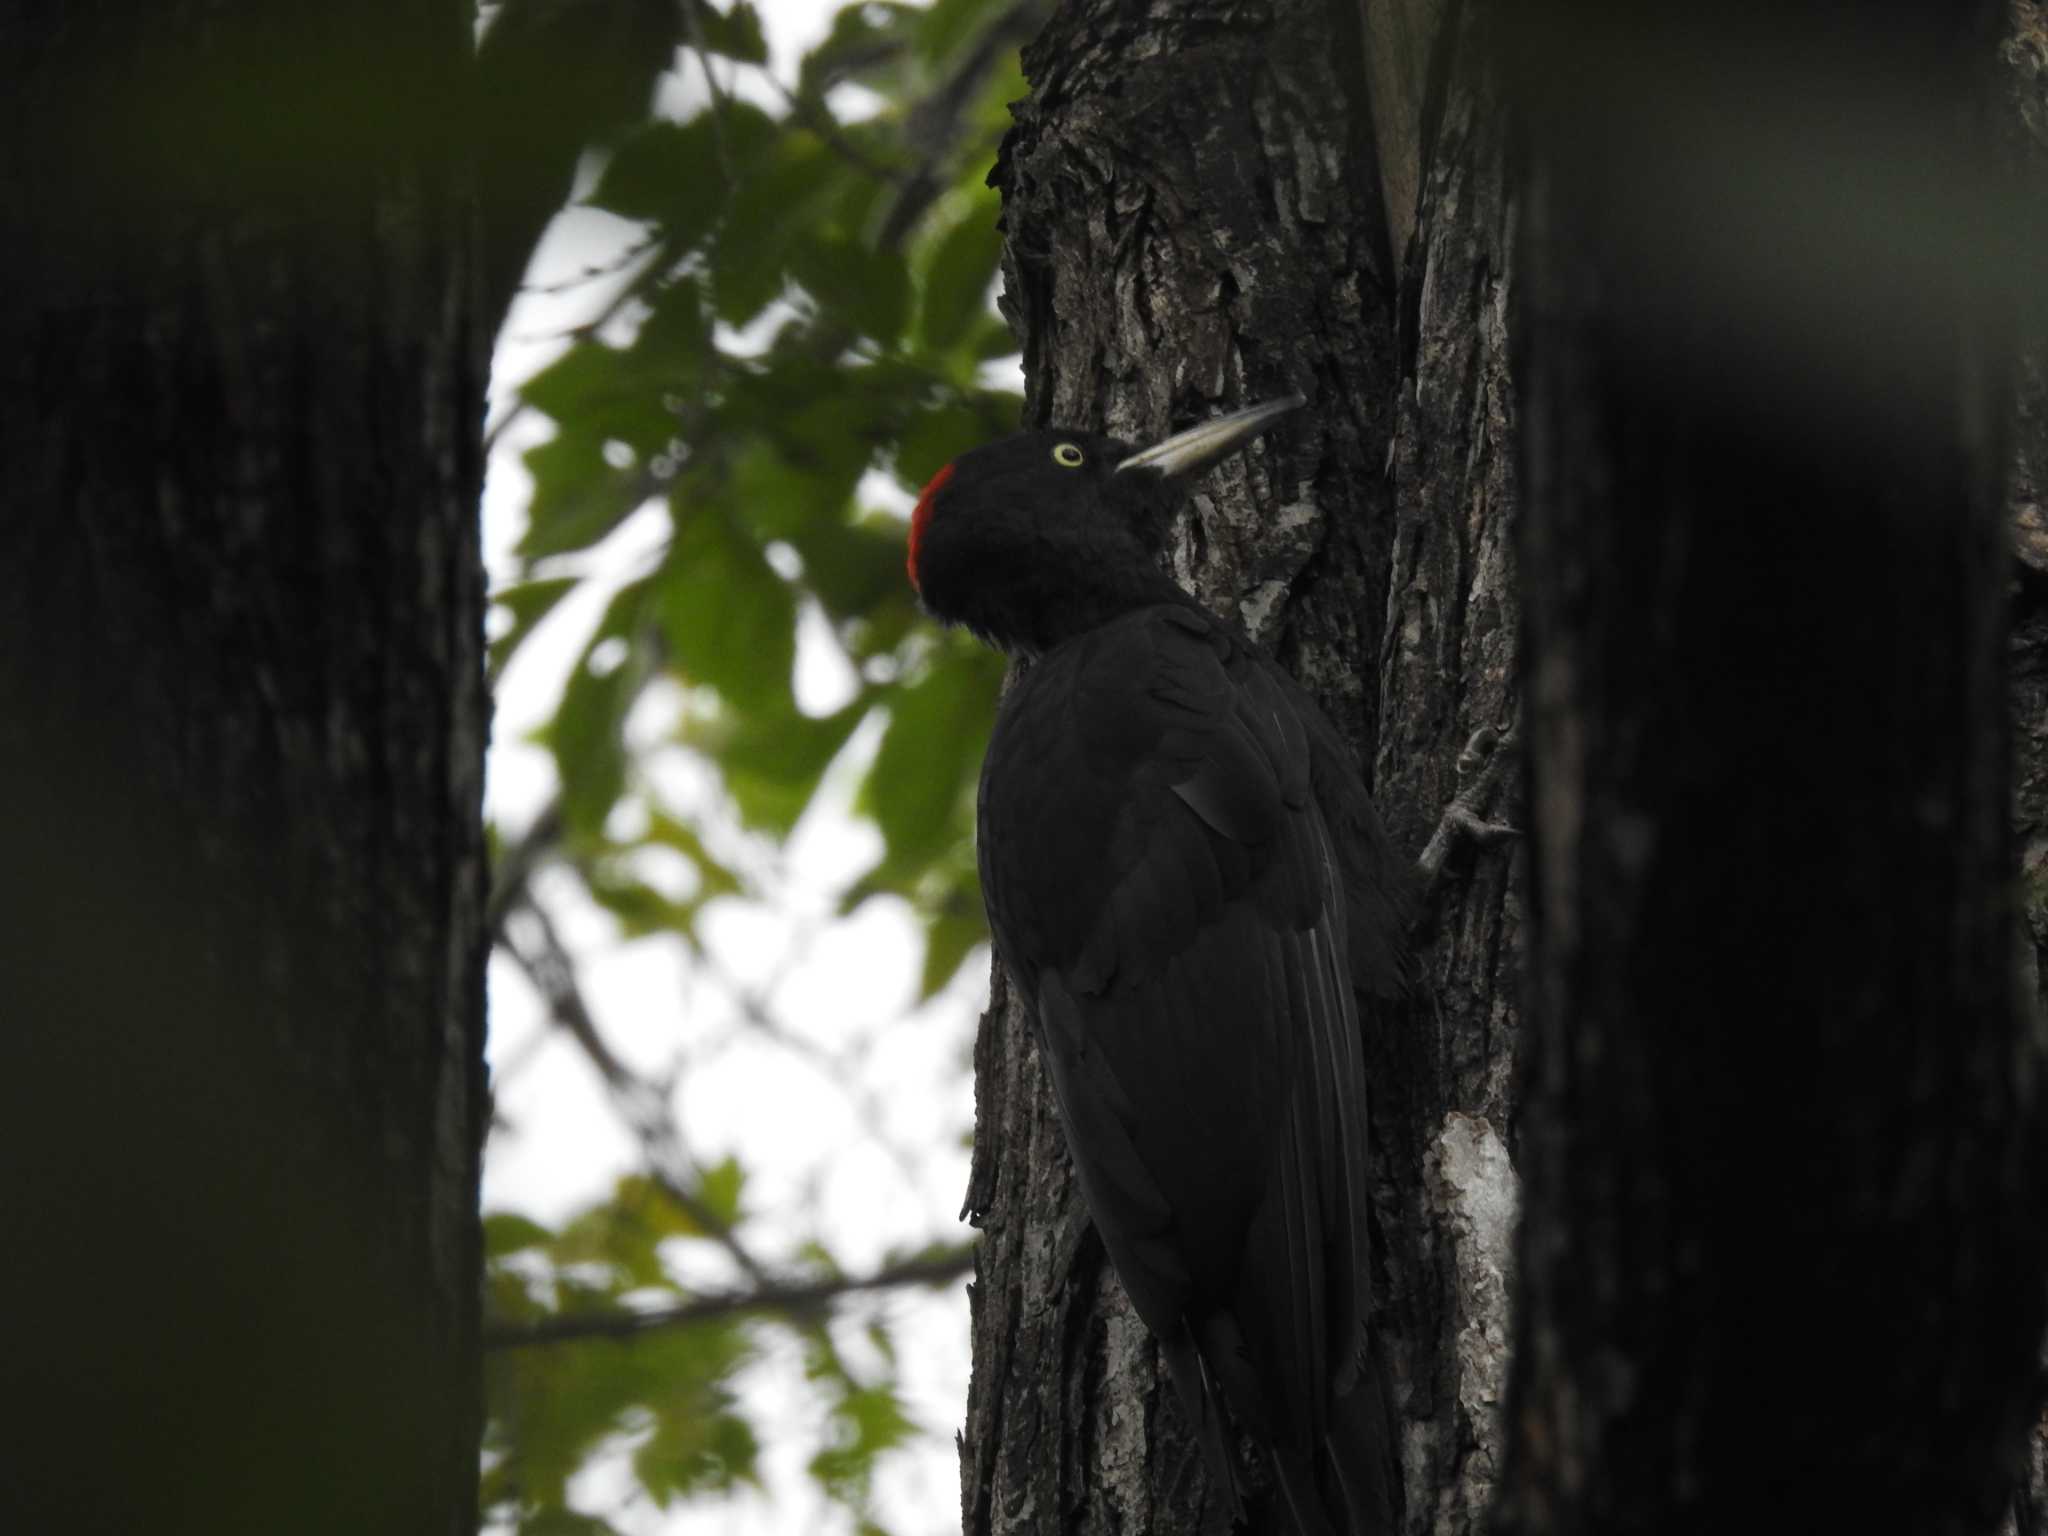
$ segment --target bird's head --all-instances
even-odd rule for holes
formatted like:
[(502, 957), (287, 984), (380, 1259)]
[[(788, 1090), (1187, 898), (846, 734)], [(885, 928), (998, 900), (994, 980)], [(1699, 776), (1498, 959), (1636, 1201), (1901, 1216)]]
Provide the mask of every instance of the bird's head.
[(1055, 430), (1029, 431), (968, 452), (942, 468), (925, 487), (912, 517), (907, 564), (911, 583), (935, 618), (967, 627), (1003, 650), (1034, 654), (1134, 608), (1178, 598), (1178, 592), (1156, 563), (1174, 510), (1195, 475), (1305, 402), (1297, 394), (1216, 418), (1144, 448), (1098, 434)]

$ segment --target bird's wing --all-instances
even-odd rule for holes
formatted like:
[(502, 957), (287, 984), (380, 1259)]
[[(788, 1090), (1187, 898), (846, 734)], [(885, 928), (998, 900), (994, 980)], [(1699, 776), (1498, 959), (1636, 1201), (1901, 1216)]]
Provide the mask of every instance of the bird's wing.
[(1334, 847), (1345, 892), (1348, 924), (1347, 947), (1353, 985), (1372, 1013), (1372, 1002), (1387, 1003), (1407, 996), (1413, 984), (1409, 940), (1421, 904), (1415, 861), (1398, 849), (1384, 825), (1341, 737), (1292, 680), (1281, 674), (1281, 681), (1307, 712), (1313, 790)]
[(1234, 1409), (1267, 1439), (1318, 1437), (1330, 1391), (1345, 1389), (1362, 1339), (1367, 1278), (1364, 1086), (1336, 852), (1313, 793), (1305, 723), (1276, 671), (1226, 627), (1198, 612), (1158, 607), (1129, 617), (1049, 654), (1013, 690), (990, 747), (982, 788), (982, 873), (999, 950), (1037, 1011), (1040, 1035), (1089, 1207), (1135, 1306), (1156, 1334), (1191, 1327)]

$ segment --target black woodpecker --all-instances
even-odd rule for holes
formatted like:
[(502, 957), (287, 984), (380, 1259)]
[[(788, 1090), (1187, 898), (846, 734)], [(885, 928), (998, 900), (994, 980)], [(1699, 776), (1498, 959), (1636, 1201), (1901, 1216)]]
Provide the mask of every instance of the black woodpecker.
[(1144, 448), (1084, 431), (1033, 431), (961, 455), (926, 486), (911, 523), (908, 573), (930, 613), (1031, 664), (1004, 699), (982, 767), (978, 815), (980, 871), (996, 948), (1034, 1018), (1084, 1199), (1124, 1289), (1158, 1343), (1233, 1520), (1245, 1520), (1233, 1429), (1260, 1443), (1303, 1536), (1391, 1531), (1395, 1456), (1367, 1339), (1370, 1283), (1367, 1100), (1360, 1022), (1404, 993), (1414, 867), (1394, 850), (1334, 728), (1296, 684), (1233, 623), (1209, 613), (1160, 570), (1159, 551), (1190, 478), (1303, 402), (1298, 397), (1241, 410)]

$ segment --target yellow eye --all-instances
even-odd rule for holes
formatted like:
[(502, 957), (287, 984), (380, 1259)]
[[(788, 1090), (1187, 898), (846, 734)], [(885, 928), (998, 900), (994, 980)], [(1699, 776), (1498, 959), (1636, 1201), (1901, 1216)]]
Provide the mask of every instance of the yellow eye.
[(1064, 467), (1079, 467), (1084, 461), (1084, 454), (1079, 447), (1071, 443), (1059, 443), (1052, 450), (1052, 456), (1055, 462)]

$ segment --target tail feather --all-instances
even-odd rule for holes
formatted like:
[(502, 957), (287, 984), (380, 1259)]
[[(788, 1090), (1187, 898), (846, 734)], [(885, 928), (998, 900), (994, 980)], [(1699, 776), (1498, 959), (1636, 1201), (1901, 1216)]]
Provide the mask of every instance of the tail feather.
[(1314, 1453), (1275, 1448), (1270, 1459), (1283, 1498), (1299, 1536), (1392, 1536), (1398, 1529), (1398, 1465), (1389, 1406), (1376, 1360), (1368, 1360), (1352, 1389), (1334, 1402), (1326, 1437)]
[[(1266, 1458), (1279, 1492), (1257, 1523), (1264, 1536), (1393, 1536), (1399, 1529), (1400, 1481), (1393, 1415), (1380, 1350), (1369, 1346), (1351, 1388), (1332, 1402), (1323, 1441), (1309, 1449), (1270, 1445)], [(1209, 1317), (1200, 1339), (1184, 1322), (1171, 1338), (1160, 1338), (1162, 1353), (1218, 1495), (1223, 1499), (1235, 1530), (1249, 1530), (1235, 1433), (1223, 1403), (1245, 1397), (1254, 1419), (1249, 1426), (1256, 1438), (1264, 1418), (1255, 1380), (1246, 1372), (1226, 1369), (1242, 1359), (1242, 1344), (1227, 1313)], [(1222, 1366), (1221, 1394), (1210, 1364)]]
[(1234, 1530), (1245, 1528), (1246, 1520), (1238, 1460), (1225, 1412), (1193, 1337), (1184, 1324), (1171, 1338), (1163, 1337), (1158, 1341), (1189, 1425), (1193, 1428), (1213, 1485), (1225, 1501)]
[(1335, 1402), (1321, 1458), (1337, 1484), (1347, 1514), (1350, 1536), (1390, 1536), (1398, 1529), (1399, 1499), (1399, 1464), (1394, 1419), (1376, 1349), (1370, 1353), (1352, 1389)]
[(1355, 1536), (1349, 1529), (1336, 1523), (1316, 1463), (1319, 1458), (1299, 1451), (1285, 1451), (1276, 1447), (1270, 1459), (1275, 1478), (1299, 1536)]

